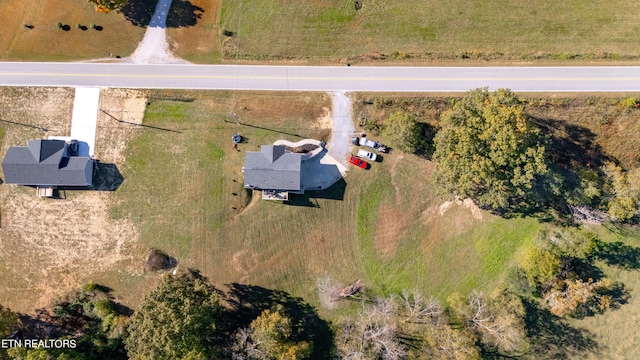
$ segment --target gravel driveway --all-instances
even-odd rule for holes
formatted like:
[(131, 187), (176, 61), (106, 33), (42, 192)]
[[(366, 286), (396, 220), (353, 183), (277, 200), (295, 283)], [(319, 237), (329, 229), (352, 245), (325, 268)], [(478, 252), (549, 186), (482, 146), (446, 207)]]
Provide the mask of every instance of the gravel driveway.
[(347, 167), (347, 162), (346, 157), (351, 154), (353, 147), (351, 141), (351, 137), (355, 131), (354, 125), (352, 119), (352, 112), (351, 99), (343, 92), (331, 92), (332, 102), (332, 114), (333, 126), (331, 138), (328, 142), (326, 146), (330, 155), (335, 159)]
[(177, 58), (172, 55), (168, 49), (168, 45), (166, 41), (166, 19), (173, 0), (159, 0), (152, 18), (143, 38), (134, 52), (131, 56), (123, 61), (124, 63), (145, 64), (158, 64), (165, 63), (176, 64), (189, 62)]

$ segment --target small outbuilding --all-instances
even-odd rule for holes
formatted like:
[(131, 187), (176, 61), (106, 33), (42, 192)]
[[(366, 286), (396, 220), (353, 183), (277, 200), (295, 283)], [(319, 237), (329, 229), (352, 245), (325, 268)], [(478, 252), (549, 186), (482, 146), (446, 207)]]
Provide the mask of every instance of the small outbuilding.
[(2, 162), (2, 167), (4, 174), (4, 181), (8, 184), (15, 184), (48, 188), (65, 187), (87, 187), (92, 185), (93, 177), (94, 160), (87, 156), (78, 156), (77, 151), (78, 145), (77, 141), (68, 142), (61, 140), (42, 140), (29, 140), (27, 146), (17, 146), (9, 148), (5, 157)]

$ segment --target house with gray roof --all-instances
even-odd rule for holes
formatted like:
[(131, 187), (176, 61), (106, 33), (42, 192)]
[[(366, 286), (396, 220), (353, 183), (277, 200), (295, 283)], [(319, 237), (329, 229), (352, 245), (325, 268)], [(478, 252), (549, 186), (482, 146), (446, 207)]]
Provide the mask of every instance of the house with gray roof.
[(29, 140), (27, 146), (18, 146), (9, 148), (5, 157), (2, 162), (2, 167), (4, 175), (4, 181), (9, 184), (13, 184), (53, 188), (58, 187), (87, 187), (92, 185), (94, 160), (86, 156), (77, 156), (77, 142), (68, 143), (62, 140), (41, 140)]
[(262, 145), (260, 152), (252, 151), (247, 151), (244, 166), (242, 170), (244, 174), (244, 187), (257, 190), (298, 193), (299, 194), (304, 193), (304, 189), (301, 183), (301, 172), (302, 154), (297, 153), (285, 152), (285, 145)]

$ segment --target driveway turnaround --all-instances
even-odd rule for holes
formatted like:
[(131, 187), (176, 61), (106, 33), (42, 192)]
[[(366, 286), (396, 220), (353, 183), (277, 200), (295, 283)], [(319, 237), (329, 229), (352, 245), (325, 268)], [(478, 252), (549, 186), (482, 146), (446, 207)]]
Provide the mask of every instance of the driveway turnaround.
[(79, 140), (79, 149), (78, 154), (81, 156), (88, 156), (93, 157), (94, 154), (97, 116), (100, 92), (100, 88), (92, 87), (79, 87), (75, 89), (75, 96), (72, 116), (71, 133), (71, 139)]
[(6, 63), (0, 63), (0, 85), (15, 86), (79, 86), (141, 88), (225, 89), (236, 90), (337, 91), (463, 92), (470, 89), (487, 86), (491, 89), (508, 88), (518, 92), (603, 92), (640, 91), (640, 67), (635, 66), (603, 67), (420, 67), (274, 66), (161, 64), (138, 65), (134, 64), (60, 63)]

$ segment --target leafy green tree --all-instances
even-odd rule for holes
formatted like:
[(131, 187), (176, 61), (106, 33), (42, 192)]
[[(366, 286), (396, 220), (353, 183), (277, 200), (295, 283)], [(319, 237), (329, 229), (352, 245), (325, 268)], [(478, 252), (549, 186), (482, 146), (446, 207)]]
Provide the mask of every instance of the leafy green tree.
[(599, 250), (601, 242), (594, 233), (588, 231), (569, 228), (561, 231), (547, 232), (543, 232), (539, 235), (548, 246), (550, 251), (556, 255), (568, 261), (572, 259), (577, 259), (587, 261), (591, 261)]
[(147, 296), (132, 317), (129, 326), (129, 334), (125, 341), (129, 356), (133, 359), (204, 359), (215, 357), (219, 354), (219, 349), (216, 345), (219, 335), (219, 326), (222, 322), (223, 309), (220, 304), (214, 288), (203, 279), (190, 271), (185, 271), (176, 275), (167, 275), (162, 278), (158, 287)]
[[(18, 315), (8, 308), (4, 307), (0, 304), (0, 340), (8, 337), (17, 329), (18, 323)], [(0, 360), (7, 359), (7, 354), (5, 349), (0, 349)]]
[(87, 0), (91, 3), (94, 4), (97, 12), (108, 13), (115, 10), (119, 10), (127, 4), (129, 0)]
[(18, 324), (18, 315), (8, 308), (4, 307), (5, 306), (0, 305), (0, 338), (5, 338), (12, 334), (14, 330), (15, 331)]
[(291, 318), (286, 315), (282, 306), (278, 304), (274, 309), (263, 311), (261, 315), (252, 322), (250, 326), (250, 334), (251, 340), (258, 351), (254, 352), (252, 357), (258, 359), (290, 360), (305, 359), (309, 357), (312, 350), (312, 346), (309, 342), (303, 341), (298, 342), (293, 340), (293, 327)]
[(614, 221), (624, 222), (629, 220), (638, 214), (638, 204), (640, 201), (640, 167), (628, 172), (623, 171), (620, 167), (611, 163), (604, 165), (603, 171), (605, 172), (607, 180), (607, 191), (609, 195), (608, 208), (609, 214)]
[(460, 197), (469, 197), (475, 200), (479, 205), (500, 211), (524, 205), (533, 205), (532, 187), (538, 178), (547, 173), (545, 149), (538, 130), (529, 123), (522, 104), (510, 90), (501, 89), (491, 93), (485, 88), (470, 91), (450, 110), (442, 114), (440, 125), (441, 129), (435, 136), (435, 148), (434, 159), (437, 163), (435, 178), (437, 183), (443, 192)]
[(396, 111), (389, 116), (384, 122), (381, 133), (384, 140), (392, 147), (408, 153), (414, 153), (419, 150), (423, 143), (422, 128), (412, 115), (406, 112), (400, 111)]
[(531, 286), (538, 286), (549, 282), (555, 279), (559, 273), (561, 268), (561, 259), (548, 250), (540, 248), (536, 246), (532, 246), (525, 250), (524, 254), (519, 260), (519, 266), (523, 269), (528, 280)]
[(19, 348), (14, 348), (8, 349), (9, 358), (13, 360), (83, 360), (87, 358), (86, 356), (73, 350), (69, 350), (36, 348), (31, 349), (23, 348)]

